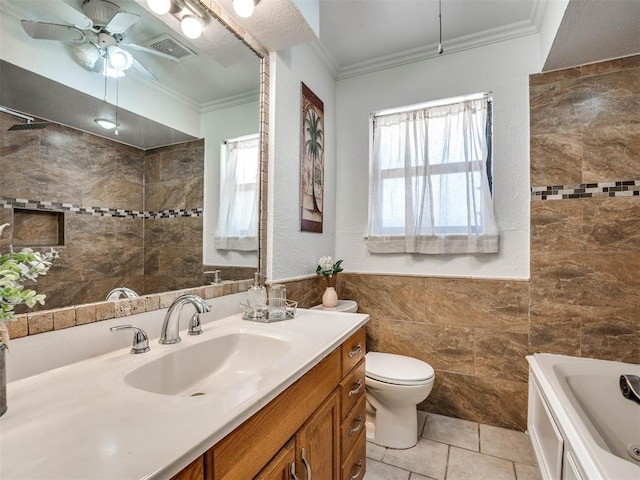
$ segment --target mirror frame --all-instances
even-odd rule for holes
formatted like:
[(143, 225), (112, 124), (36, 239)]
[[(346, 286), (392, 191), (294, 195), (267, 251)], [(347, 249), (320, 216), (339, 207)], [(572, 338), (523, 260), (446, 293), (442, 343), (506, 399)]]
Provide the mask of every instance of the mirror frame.
[[(134, 298), (75, 305), (56, 309), (35, 311), (17, 315), (16, 321), (6, 323), (11, 339), (105, 320), (167, 308), (179, 296), (186, 293), (192, 293), (207, 299), (223, 296), (245, 291), (253, 284), (253, 280), (241, 280), (233, 282), (226, 282), (219, 285), (210, 285), (146, 295)], [(258, 268), (264, 278), (267, 269), (266, 254), (267, 239), (266, 238), (268, 213), (268, 168), (269, 88), (269, 55), (266, 49), (251, 35), (229, 14), (213, 0), (207, 0), (207, 5), (201, 0), (196, 0), (211, 17), (213, 21), (218, 21), (238, 39), (258, 56), (260, 62), (259, 93), (259, 129), (260, 147), (259, 160), (260, 164), (259, 175)], [(137, 0), (143, 7), (148, 9), (145, 2)]]

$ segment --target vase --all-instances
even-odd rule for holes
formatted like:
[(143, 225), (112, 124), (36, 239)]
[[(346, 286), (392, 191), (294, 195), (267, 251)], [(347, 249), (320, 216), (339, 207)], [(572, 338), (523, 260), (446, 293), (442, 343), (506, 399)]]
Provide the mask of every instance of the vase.
[(338, 301), (338, 297), (334, 287), (329, 286), (326, 289), (322, 297), (322, 305), (325, 307), (332, 308), (337, 306)]
[(6, 386), (6, 376), (5, 357), (6, 347), (4, 343), (0, 342), (0, 417), (5, 413), (7, 409)]

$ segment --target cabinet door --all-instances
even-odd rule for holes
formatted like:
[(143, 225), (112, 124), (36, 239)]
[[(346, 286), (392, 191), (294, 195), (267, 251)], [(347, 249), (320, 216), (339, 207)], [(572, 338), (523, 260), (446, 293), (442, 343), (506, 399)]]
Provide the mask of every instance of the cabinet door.
[(335, 390), (301, 428), (296, 435), (296, 441), (298, 476), (301, 480), (331, 480), (339, 478), (340, 471), (339, 454), (340, 450), (339, 439), (340, 430), (339, 405), (339, 397)]
[(255, 480), (293, 480), (297, 478), (296, 472), (295, 455), (295, 440), (293, 437), (266, 466), (255, 478)]

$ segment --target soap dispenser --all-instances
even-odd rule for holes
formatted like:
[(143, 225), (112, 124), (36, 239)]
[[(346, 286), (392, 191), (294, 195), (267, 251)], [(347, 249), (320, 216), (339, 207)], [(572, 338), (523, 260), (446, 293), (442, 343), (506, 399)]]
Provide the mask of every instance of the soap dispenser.
[(266, 305), (266, 289), (260, 282), (260, 273), (255, 271), (254, 278), (254, 284), (248, 290), (248, 296), (247, 301), (248, 305), (251, 309), (253, 318), (259, 318), (264, 317), (264, 313)]

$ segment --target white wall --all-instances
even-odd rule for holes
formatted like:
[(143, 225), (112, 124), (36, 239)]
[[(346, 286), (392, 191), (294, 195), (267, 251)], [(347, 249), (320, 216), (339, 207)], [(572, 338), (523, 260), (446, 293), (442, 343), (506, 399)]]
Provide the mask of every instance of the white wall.
[[(462, 276), (527, 279), (529, 275), (529, 122), (528, 75), (539, 70), (540, 60), (538, 35), (531, 35), (516, 39), (375, 72), (343, 80), (337, 81), (337, 193), (336, 256), (344, 260), (344, 270), (355, 272), (376, 272), (438, 276)], [(382, 109), (484, 91), (494, 92), (494, 191), (495, 211), (500, 230), (500, 254), (438, 256), (398, 254), (368, 254), (364, 239), (367, 227), (368, 197), (368, 166), (369, 114)]]
[(257, 266), (258, 261), (257, 251), (245, 252), (226, 250), (216, 250), (214, 244), (214, 236), (217, 224), (220, 190), (220, 163), (221, 143), (225, 140), (251, 134), (258, 134), (259, 104), (257, 99), (247, 103), (209, 112), (203, 113), (201, 136), (205, 138), (204, 216), (203, 221), (203, 262), (208, 265)]
[[(269, 214), (267, 258), (268, 269), (267, 278), (274, 280), (281, 280), (315, 273), (318, 259), (324, 255), (334, 256), (335, 240), (336, 156), (335, 97), (335, 80), (306, 44), (271, 54), (270, 93), (269, 182)], [(301, 82), (305, 83), (324, 103), (325, 148), (324, 157), (324, 221), (323, 234), (300, 232), (300, 192)]]

